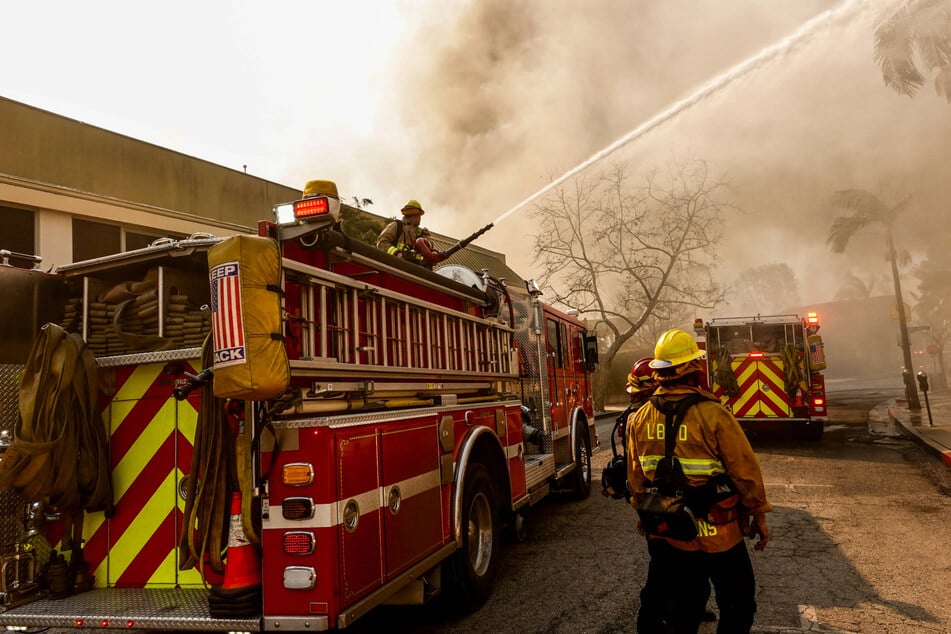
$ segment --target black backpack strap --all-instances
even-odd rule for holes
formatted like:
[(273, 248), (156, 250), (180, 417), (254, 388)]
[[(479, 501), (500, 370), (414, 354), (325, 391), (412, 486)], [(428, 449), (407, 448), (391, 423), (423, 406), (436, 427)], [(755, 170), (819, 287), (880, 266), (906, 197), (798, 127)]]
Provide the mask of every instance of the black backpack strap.
[(668, 400), (656, 395), (650, 398), (651, 403), (661, 412), (665, 415), (665, 458), (671, 458), (675, 447), (677, 432), (685, 417), (687, 410), (696, 403), (707, 398), (697, 393), (691, 393), (681, 399), (673, 400)]

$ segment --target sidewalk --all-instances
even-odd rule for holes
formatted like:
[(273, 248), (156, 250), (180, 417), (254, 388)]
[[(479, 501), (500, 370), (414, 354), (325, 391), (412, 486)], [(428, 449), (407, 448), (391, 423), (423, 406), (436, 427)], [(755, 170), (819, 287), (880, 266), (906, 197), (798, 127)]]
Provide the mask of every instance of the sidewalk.
[(892, 399), (879, 404), (869, 412), (869, 428), (871, 432), (883, 435), (895, 435), (895, 424), (904, 432), (911, 436), (943, 461), (947, 466), (951, 468), (951, 394), (945, 393), (936, 394), (929, 392), (928, 397), (931, 413), (930, 421), (923, 394), (919, 394), (922, 407), (920, 412), (910, 412), (905, 399)]

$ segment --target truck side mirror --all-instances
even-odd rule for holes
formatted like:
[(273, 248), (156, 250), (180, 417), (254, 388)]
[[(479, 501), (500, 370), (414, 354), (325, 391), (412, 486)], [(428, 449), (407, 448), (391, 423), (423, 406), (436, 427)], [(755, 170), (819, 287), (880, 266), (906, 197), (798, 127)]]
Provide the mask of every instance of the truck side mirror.
[(589, 372), (594, 372), (597, 368), (599, 361), (597, 341), (597, 337), (594, 335), (586, 335), (584, 338), (584, 343), (585, 345), (584, 352), (586, 367)]
[(916, 376), (919, 384), (919, 386), (922, 392), (927, 393), (929, 389), (928, 375), (923, 371), (919, 371)]

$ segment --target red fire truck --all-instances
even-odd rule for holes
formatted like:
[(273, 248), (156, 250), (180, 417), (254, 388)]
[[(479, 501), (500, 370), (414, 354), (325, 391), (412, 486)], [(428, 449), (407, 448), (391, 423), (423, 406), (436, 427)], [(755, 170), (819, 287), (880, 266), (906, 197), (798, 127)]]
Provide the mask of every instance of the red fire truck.
[(823, 344), (819, 332), (818, 314), (810, 312), (804, 317), (795, 314), (743, 317), (716, 318), (704, 323), (702, 319), (695, 320), (695, 330), (702, 345), (707, 351), (707, 374), (712, 390), (733, 413), (745, 429), (770, 427), (795, 428), (800, 437), (817, 441), (822, 438), (824, 422), (828, 421), (824, 378), (821, 372), (826, 366)]
[[(17, 411), (17, 386), (39, 325), (50, 321), (82, 337), (94, 359), (99, 410), (105, 430), (113, 500), (108, 510), (80, 512), (81, 540), (62, 521), (71, 512), (7, 489), (0, 537), (6, 545), (0, 564), (0, 625), (17, 628), (48, 627), (234, 631), (319, 631), (347, 627), (378, 604), (421, 603), (445, 593), (462, 609), (476, 609), (490, 594), (500, 563), (500, 532), (506, 523), (519, 531), (522, 512), (554, 490), (587, 499), (591, 485), (591, 453), (597, 446), (590, 376), (597, 364), (596, 341), (577, 318), (546, 305), (534, 283), (516, 289), (489, 275), (451, 264), (433, 271), (379, 251), (339, 230), (337, 198), (320, 194), (293, 203), (294, 216), (261, 223), (257, 236), (199, 236), (60, 267), (53, 274), (0, 266), (4, 317), (2, 360), (4, 459), (14, 455), (24, 424)], [(223, 523), (224, 571), (213, 571), (218, 542), (203, 537), (215, 522)], [(212, 463), (233, 450), (237, 467), (218, 480)], [(187, 547), (197, 534), (199, 562), (194, 566)], [(258, 595), (228, 593), (246, 582)], [(58, 553), (72, 548), (69, 565)]]

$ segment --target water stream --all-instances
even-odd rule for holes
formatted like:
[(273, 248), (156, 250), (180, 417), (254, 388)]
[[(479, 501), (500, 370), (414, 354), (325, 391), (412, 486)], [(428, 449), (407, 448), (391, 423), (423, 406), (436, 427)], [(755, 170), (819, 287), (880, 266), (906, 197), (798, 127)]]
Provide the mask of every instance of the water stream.
[(568, 179), (574, 176), (628, 144), (718, 92), (736, 80), (756, 70), (774, 58), (788, 51), (814, 34), (819, 30), (852, 13), (859, 5), (863, 4), (863, 0), (847, 0), (839, 6), (821, 13), (804, 23), (792, 33), (781, 40), (760, 50), (759, 52), (706, 82), (691, 94), (675, 103), (557, 178), (498, 217), (490, 226), (497, 224)]

